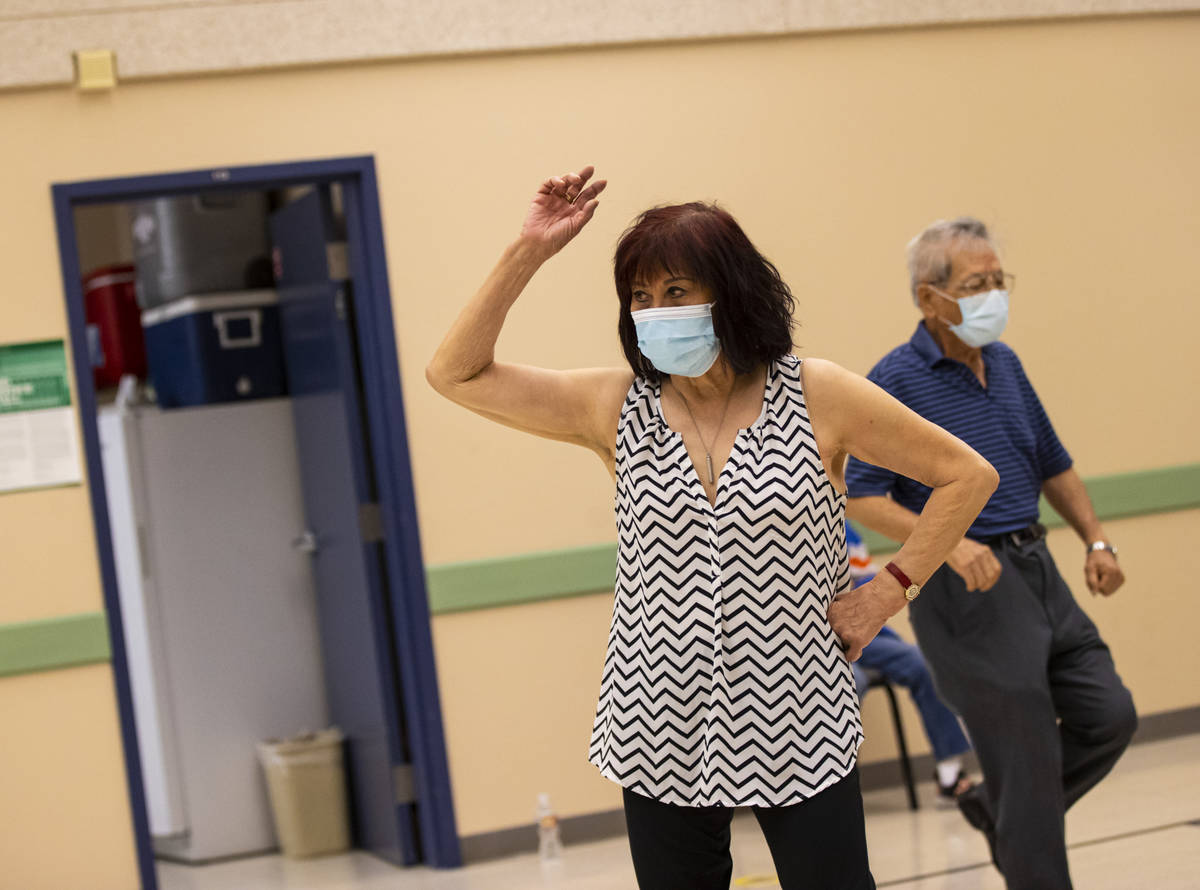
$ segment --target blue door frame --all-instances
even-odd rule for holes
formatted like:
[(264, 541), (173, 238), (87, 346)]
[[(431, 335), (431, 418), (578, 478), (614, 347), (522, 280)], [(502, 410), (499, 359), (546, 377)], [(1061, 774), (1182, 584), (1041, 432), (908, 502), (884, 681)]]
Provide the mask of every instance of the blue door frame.
[(374, 161), (371, 156), (223, 168), (52, 185), (52, 192), (76, 386), (84, 444), (123, 743), (127, 780), (142, 885), (145, 890), (158, 890), (134, 722), (132, 700), (96, 421), (96, 400), (87, 345), (85, 312), (73, 210), (88, 204), (115, 203), (211, 190), (266, 190), (306, 184), (339, 183), (354, 197), (346, 202), (351, 275), (364, 283), (356, 330), (361, 356), (372, 460), (377, 470), (387, 562), (395, 567), (391, 600), (403, 704), (409, 730), (423, 862), (434, 867), (458, 867), (461, 861), (444, 740), (412, 478)]

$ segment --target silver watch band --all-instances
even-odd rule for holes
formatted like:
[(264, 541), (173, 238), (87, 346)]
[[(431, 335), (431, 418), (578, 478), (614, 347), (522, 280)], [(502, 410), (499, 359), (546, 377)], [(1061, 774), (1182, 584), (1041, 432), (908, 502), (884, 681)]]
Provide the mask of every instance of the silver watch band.
[(1093, 541), (1087, 548), (1088, 553), (1104, 550), (1109, 552), (1116, 558), (1118, 555), (1118, 549), (1113, 545), (1106, 541)]

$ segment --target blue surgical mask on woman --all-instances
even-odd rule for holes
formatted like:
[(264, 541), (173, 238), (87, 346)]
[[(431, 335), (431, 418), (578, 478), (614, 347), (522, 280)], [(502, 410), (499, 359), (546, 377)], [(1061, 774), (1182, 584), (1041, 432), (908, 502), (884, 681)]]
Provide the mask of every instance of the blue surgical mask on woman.
[[(1009, 295), (1007, 290), (994, 289), (983, 293), (956, 299), (963, 319), (960, 324), (948, 324), (949, 329), (967, 345), (978, 348), (998, 340), (1005, 328), (1008, 319)], [(955, 299), (935, 289), (935, 293), (947, 299)]]
[(638, 346), (643, 355), (662, 373), (691, 377), (700, 377), (711, 368), (721, 350), (712, 325), (712, 303), (706, 304), (645, 309), (631, 312), (638, 338)]

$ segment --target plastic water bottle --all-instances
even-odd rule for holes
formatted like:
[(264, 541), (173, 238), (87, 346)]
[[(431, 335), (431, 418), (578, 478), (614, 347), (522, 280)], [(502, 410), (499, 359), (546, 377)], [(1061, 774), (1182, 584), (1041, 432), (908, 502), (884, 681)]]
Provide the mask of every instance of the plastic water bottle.
[(561, 861), (562, 847), (558, 819), (551, 806), (549, 796), (546, 792), (538, 795), (536, 812), (539, 840), (539, 857), (542, 863), (549, 863)]

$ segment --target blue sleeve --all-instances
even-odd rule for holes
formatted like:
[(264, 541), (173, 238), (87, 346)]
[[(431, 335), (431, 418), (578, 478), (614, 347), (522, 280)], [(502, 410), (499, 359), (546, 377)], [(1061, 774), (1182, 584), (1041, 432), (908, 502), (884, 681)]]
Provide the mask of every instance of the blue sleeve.
[(884, 496), (892, 492), (898, 478), (897, 474), (889, 470), (869, 464), (851, 456), (846, 467), (846, 481), (848, 497)]
[(1018, 379), (1028, 407), (1030, 421), (1035, 437), (1036, 456), (1042, 481), (1068, 470), (1073, 464), (1073, 460), (1059, 439), (1043, 406), (1032, 385), (1026, 376), (1018, 357), (1013, 353)]

